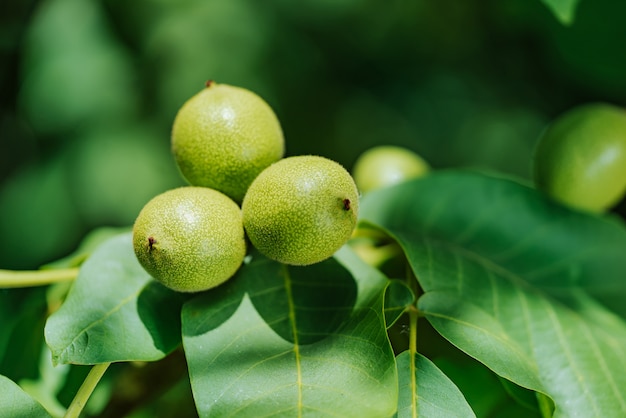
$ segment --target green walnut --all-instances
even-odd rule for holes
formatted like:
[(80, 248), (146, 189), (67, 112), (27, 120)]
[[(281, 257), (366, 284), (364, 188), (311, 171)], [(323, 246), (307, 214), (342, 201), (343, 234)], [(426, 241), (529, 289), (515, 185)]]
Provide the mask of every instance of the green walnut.
[(269, 258), (289, 265), (310, 265), (329, 258), (349, 240), (357, 221), (359, 202), (357, 188), (350, 174), (337, 162), (318, 156), (295, 156), (280, 160), (263, 171), (252, 183), (243, 201), (242, 208), (244, 228), (252, 244), (263, 254)]
[(240, 208), (233, 200), (218, 191), (208, 188), (188, 186), (170, 190), (158, 195), (148, 202), (140, 212), (133, 226), (133, 243), (135, 253), (140, 263), (149, 274), (167, 287), (180, 292), (197, 292), (216, 287), (232, 277), (241, 265), (246, 253), (246, 245)]
[(574, 108), (557, 118), (541, 135), (534, 156), (534, 177), (536, 188), (566, 205), (591, 212), (602, 212), (610, 208), (622, 199), (626, 190), (626, 110), (613, 105), (602, 103), (591, 103)]
[(386, 145), (384, 146), (378, 146), (368, 149), (357, 158), (352, 171), (357, 186), (362, 193), (366, 193), (373, 190), (390, 186), (406, 180), (421, 176), (430, 171), (430, 166), (421, 156), (411, 150), (397, 146)]
[(395, 239), (381, 229), (366, 223), (359, 223), (355, 229), (348, 243), (353, 252), (368, 264), (382, 271), (390, 264), (403, 264), (403, 252), (400, 246)]
[(273, 110), (261, 97), (246, 89), (225, 84), (220, 84), (209, 81), (204, 89), (189, 99), (179, 110), (174, 120), (171, 136), (172, 153), (183, 177), (192, 185), (212, 188), (222, 192), (240, 204), (247, 189), (256, 176), (264, 169), (283, 156), (285, 145), (281, 126)]

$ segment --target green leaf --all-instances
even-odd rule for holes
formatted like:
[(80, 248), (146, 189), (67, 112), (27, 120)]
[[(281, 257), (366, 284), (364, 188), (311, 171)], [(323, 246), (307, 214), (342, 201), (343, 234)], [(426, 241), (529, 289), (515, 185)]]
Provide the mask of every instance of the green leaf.
[(37, 418), (41, 417), (50, 418), (51, 416), (44, 408), (19, 387), (16, 383), (4, 376), (0, 375), (0, 410), (3, 416), (14, 418)]
[(550, 395), (556, 404), (556, 416), (624, 416), (626, 411), (626, 345), (626, 322), (597, 301), (602, 301), (623, 315), (626, 292), (626, 258), (622, 255), (626, 244), (626, 228), (615, 219), (598, 217), (572, 211), (548, 200), (535, 191), (514, 181), (468, 172), (451, 171), (438, 173), (366, 196), (362, 203), (361, 213), (364, 220), (382, 227), (399, 241), (425, 293), (418, 301), (418, 306), (437, 330), (452, 343), (502, 376), (523, 387)]
[(383, 312), (383, 294), (387, 279), (344, 249), (338, 256), (344, 266), (332, 259), (306, 267), (285, 266), (256, 255), (229, 282), (186, 303), (182, 314), (183, 342), (189, 366), (191, 382), (200, 416), (236, 416), (241, 417), (313, 415), (317, 416), (368, 417), (391, 416), (397, 407), (397, 379), (393, 352), (387, 338)]
[(51, 354), (49, 349), (44, 345), (40, 345), (41, 351), (41, 355), (39, 361), (39, 378), (35, 379), (22, 379), (17, 382), (23, 390), (39, 403), (51, 414), (59, 417), (65, 415), (67, 407), (60, 403), (56, 395), (61, 387), (64, 383), (71, 365), (61, 365), (53, 366), (51, 360)]
[(391, 280), (388, 285), (385, 294), (385, 302), (384, 306), (385, 320), (387, 328), (391, 327), (401, 316), (411, 304), (415, 303), (415, 296), (409, 287), (404, 282), (397, 280)]
[(38, 374), (38, 362), (43, 344), (43, 329), (47, 307), (44, 288), (28, 288), (26, 289), (0, 289), (0, 373), (15, 381), (19, 381), (24, 378), (36, 378)]
[(544, 4), (548, 7), (559, 20), (563, 25), (569, 25), (573, 23), (575, 15), (576, 8), (580, 0), (542, 0)]
[(419, 416), (428, 417), (475, 417), (474, 413), (461, 392), (453, 382), (435, 365), (428, 359), (418, 353), (412, 358), (415, 365), (411, 365), (412, 357), (410, 351), (406, 351), (397, 356), (397, 365), (399, 381), (398, 418)]
[[(464, 356), (462, 357), (436, 357), (432, 362), (458, 387), (477, 417), (498, 416), (514, 417), (518, 416), (528, 418), (539, 417), (536, 399), (532, 406), (527, 405), (521, 406), (507, 389), (511, 388), (511, 392), (525, 390), (509, 381), (498, 376), (478, 361)], [(537, 393), (526, 390), (535, 398)], [(507, 382), (509, 386), (505, 387), (502, 382)], [(504, 413), (505, 406), (509, 413)], [(514, 409), (519, 412), (510, 413)]]
[[(584, 290), (621, 315), (626, 318), (626, 287), (624, 279), (626, 272), (626, 257), (622, 256), (626, 244), (626, 227), (618, 218), (596, 216), (571, 210), (555, 203), (532, 189), (514, 181), (466, 171), (446, 171), (389, 189), (370, 194), (363, 199), (362, 219), (384, 227), (398, 239), (406, 252), (413, 254), (423, 252), (425, 246), (448, 253), (458, 254), (459, 259), (470, 259), (484, 265), (484, 270), (507, 276), (513, 281), (520, 279), (534, 288), (538, 288), (554, 297), (567, 296), (573, 288)], [(435, 285), (427, 275), (419, 279), (424, 287)], [(455, 265), (456, 261), (445, 260)]]
[(130, 232), (110, 239), (103, 243), (82, 266), (78, 278), (60, 309), (50, 316), (45, 327), (45, 338), (53, 354), (53, 362), (58, 363), (91, 364), (119, 361), (154, 361), (162, 358), (180, 344), (180, 311), (184, 296), (168, 289), (152, 279), (139, 264), (134, 254)]
[(506, 392), (508, 396), (516, 401), (516, 403), (525, 408), (529, 414), (532, 410), (532, 412), (538, 415), (539, 414), (538, 399), (538, 393), (521, 387), (513, 383), (506, 379), (500, 378), (500, 382), (503, 388)]

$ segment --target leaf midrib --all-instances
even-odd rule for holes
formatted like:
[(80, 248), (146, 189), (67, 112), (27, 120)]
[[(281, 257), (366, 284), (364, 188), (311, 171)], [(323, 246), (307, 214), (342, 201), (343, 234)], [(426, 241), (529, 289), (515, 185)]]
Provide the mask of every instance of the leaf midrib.
[(282, 265), (285, 281), (285, 288), (288, 304), (288, 313), (291, 326), (293, 341), (293, 349), (296, 366), (297, 407), (297, 414), (298, 418), (302, 417), (303, 405), (301, 357), (298, 332), (297, 326), (296, 309), (295, 302), (293, 298), (292, 280), (287, 265)]

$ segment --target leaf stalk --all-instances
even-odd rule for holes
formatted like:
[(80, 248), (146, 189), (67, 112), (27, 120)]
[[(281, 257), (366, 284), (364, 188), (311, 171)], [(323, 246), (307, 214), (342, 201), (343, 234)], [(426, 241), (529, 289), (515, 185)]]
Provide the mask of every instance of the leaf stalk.
[(94, 365), (85, 379), (68, 408), (64, 418), (78, 418), (86, 404), (93, 391), (111, 363), (103, 363)]
[(78, 275), (79, 268), (67, 268), (65, 269), (55, 269), (19, 271), (11, 270), (4, 270), (0, 269), (0, 288), (17, 288), (41, 286), (66, 281), (75, 280)]

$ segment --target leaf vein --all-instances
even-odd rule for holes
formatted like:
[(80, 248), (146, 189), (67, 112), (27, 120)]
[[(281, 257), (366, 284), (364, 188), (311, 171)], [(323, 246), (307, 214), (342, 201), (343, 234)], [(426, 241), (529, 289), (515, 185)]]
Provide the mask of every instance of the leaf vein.
[(87, 332), (95, 326), (108, 318), (138, 296), (142, 289), (140, 289), (125, 298), (117, 305), (107, 312), (97, 320), (92, 322), (86, 327), (79, 331), (76, 335), (66, 347), (61, 353), (66, 353), (69, 348), (73, 347), (79, 337), (84, 334), (88, 337)]
[(571, 371), (576, 375), (576, 383), (579, 387), (581, 392), (592, 406), (595, 412), (593, 416), (602, 416), (595, 399), (591, 396), (583, 385), (584, 378), (576, 366), (577, 362), (574, 360), (572, 352), (569, 350), (569, 346), (564, 335), (564, 331), (552, 304), (545, 302), (546, 310), (551, 323), (554, 325), (553, 328), (559, 344), (571, 367)]
[(484, 328), (479, 327), (475, 324), (466, 321), (462, 321), (457, 318), (442, 314), (425, 311), (424, 313), (431, 316), (451, 321), (463, 326), (475, 329), (499, 341), (504, 345), (509, 348), (509, 350), (516, 353), (518, 357), (522, 358), (528, 365), (532, 366), (533, 372), (537, 373), (537, 366), (527, 354), (519, 348), (518, 344), (513, 344), (511, 340), (508, 338), (508, 334), (504, 334), (504, 336), (494, 333)]

